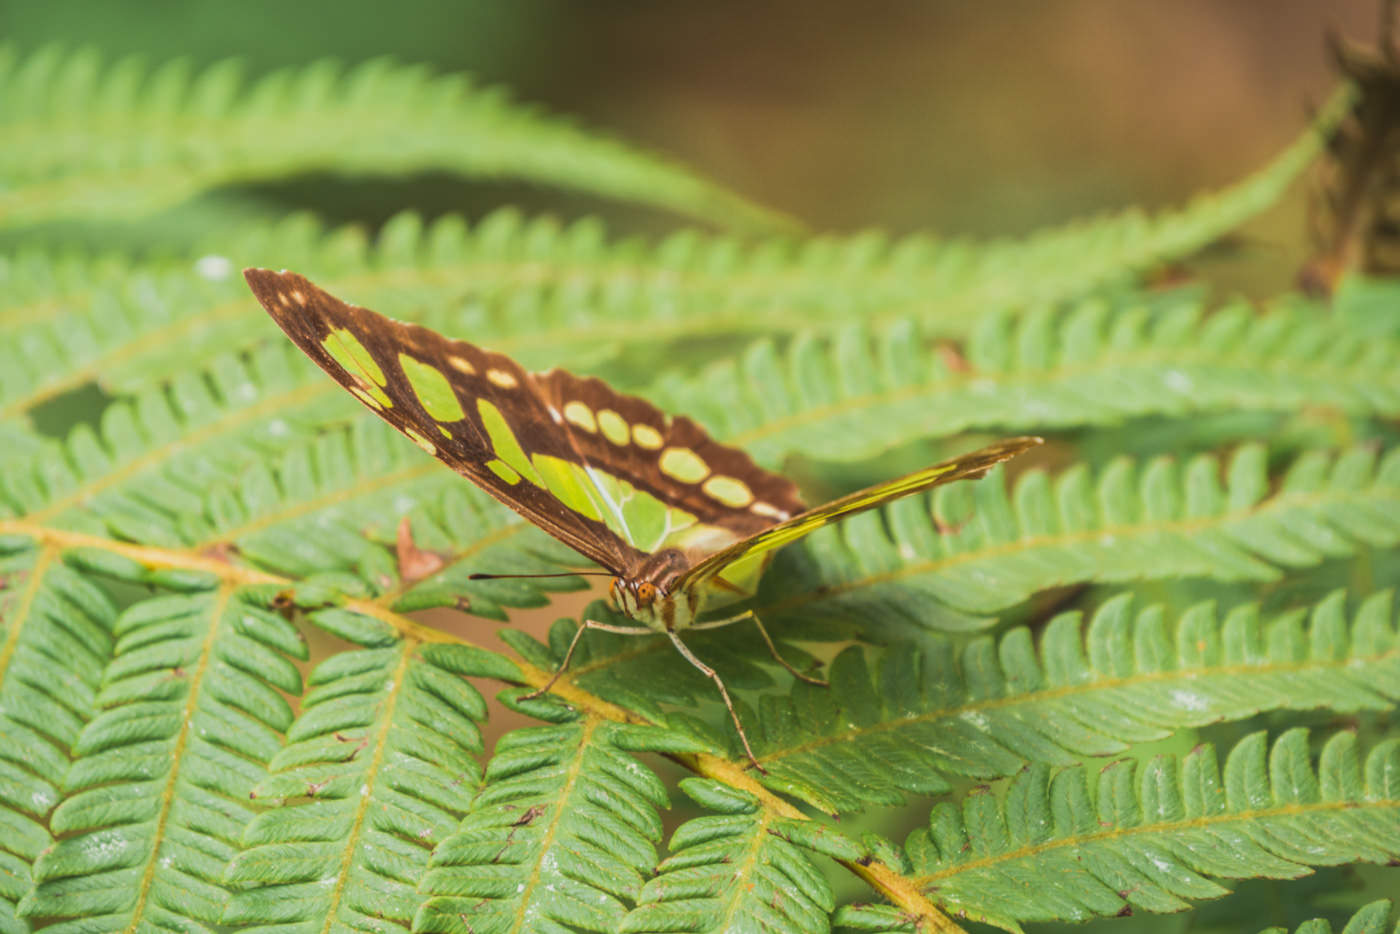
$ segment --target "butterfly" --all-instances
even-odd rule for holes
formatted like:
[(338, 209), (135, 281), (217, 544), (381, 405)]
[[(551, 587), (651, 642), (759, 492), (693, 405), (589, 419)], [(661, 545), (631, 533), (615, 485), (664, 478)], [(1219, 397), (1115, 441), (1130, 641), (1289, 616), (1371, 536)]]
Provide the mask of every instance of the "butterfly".
[(602, 381), (561, 371), (528, 372), (508, 356), (343, 302), (296, 273), (251, 268), (243, 274), (259, 302), (302, 351), (360, 401), (424, 450), (605, 570), (610, 604), (637, 625), (623, 626), (584, 619), (552, 679), (535, 694), (547, 692), (567, 668), (581, 636), (589, 629), (633, 635), (664, 635), (686, 659), (717, 686), (751, 763), (761, 771), (721, 677), (690, 650), (679, 634), (752, 619), (775, 659), (796, 676), (814, 682), (783, 659), (753, 612), (725, 613), (754, 594), (758, 578), (775, 550), (835, 521), (943, 483), (980, 477), (992, 467), (1042, 442), (1038, 437), (1013, 438), (807, 510), (791, 480), (757, 466), (743, 451), (716, 442), (689, 417), (669, 417), (644, 399), (618, 393)]

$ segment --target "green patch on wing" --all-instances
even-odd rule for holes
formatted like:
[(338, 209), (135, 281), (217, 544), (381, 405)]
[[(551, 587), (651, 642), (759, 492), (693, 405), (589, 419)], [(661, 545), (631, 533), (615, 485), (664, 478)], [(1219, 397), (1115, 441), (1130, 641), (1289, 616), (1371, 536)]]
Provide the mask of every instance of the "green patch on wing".
[(487, 399), (477, 399), (478, 410), (494, 451), (503, 463), (538, 487), (545, 488), (546, 484), (527, 456), (505, 418), (497, 407)]
[[(732, 543), (736, 539), (731, 530), (701, 522), (695, 514), (666, 502), (599, 467), (541, 453), (527, 455), (504, 413), (493, 403), (484, 399), (476, 400), (482, 423), (496, 457), (485, 465), (508, 483), (516, 483), (521, 476), (547, 491), (574, 513), (601, 523), (626, 542), (642, 551), (653, 552), (668, 548), (712, 550)], [(684, 461), (687, 456), (703, 466), (691, 451), (671, 448)], [(626, 426), (612, 433), (626, 440)], [(606, 412), (599, 414), (599, 424), (606, 424)]]
[(404, 353), (399, 353), (398, 359), (404, 374), (423, 407), (431, 417), (441, 422), (455, 422), (465, 418), (465, 413), (447, 377), (435, 367)]
[(534, 454), (532, 461), (543, 480), (547, 490), (572, 510), (596, 521), (605, 521), (592, 492), (593, 484), (581, 465), (548, 455)]
[(695, 515), (674, 505), (669, 505), (647, 492), (596, 467), (590, 468), (578, 463), (547, 455), (535, 454), (532, 462), (546, 489), (570, 509), (603, 524), (624, 540), (641, 550), (653, 552), (670, 547), (686, 548), (728, 543), (735, 537), (728, 530), (701, 523)]
[(385, 375), (370, 353), (349, 329), (335, 328), (323, 339), (322, 344), (327, 353), (350, 375), (358, 378), (359, 387), (367, 395), (386, 409), (393, 404), (382, 388), (388, 383)]

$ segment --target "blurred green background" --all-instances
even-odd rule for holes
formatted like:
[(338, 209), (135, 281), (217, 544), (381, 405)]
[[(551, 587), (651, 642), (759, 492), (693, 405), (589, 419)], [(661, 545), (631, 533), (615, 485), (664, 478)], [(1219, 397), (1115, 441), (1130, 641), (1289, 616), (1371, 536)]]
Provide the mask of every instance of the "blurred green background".
[[(253, 75), (329, 56), (352, 62), (383, 55), (505, 84), (525, 99), (683, 161), (747, 196), (790, 213), (818, 231), (872, 227), (986, 235), (1022, 233), (1042, 224), (1130, 204), (1167, 205), (1245, 175), (1294, 138), (1332, 83), (1322, 37), (1329, 28), (1369, 42), (1376, 32), (1376, 0), (1272, 0), (1266, 3), (1221, 3), (1216, 0), (1061, 0), (1057, 2), (891, 2), (637, 3), (524, 0), (490, 3), (435, 0), (275, 2), (271, 0), (157, 0), (125, 2), (3, 0), (0, 4), (0, 33), (22, 50), (53, 42), (94, 46), (112, 55), (141, 54), (155, 63), (183, 55), (198, 64), (236, 55)], [(379, 220), (402, 207), (478, 214), (503, 200), (575, 213), (555, 195), (521, 190), (470, 190), (452, 178), (423, 178), (363, 188), (321, 178), (263, 193), (293, 206), (315, 207), (334, 220)], [(1266, 222), (1265, 243), (1299, 250), (1303, 216), (1295, 204), (1282, 223)]]

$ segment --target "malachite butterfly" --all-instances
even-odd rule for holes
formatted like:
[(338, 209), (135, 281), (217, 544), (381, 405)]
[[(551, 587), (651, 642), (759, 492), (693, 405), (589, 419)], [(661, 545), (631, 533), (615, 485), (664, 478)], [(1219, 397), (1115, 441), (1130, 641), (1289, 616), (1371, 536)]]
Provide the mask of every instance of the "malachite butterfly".
[(1013, 438), (807, 510), (790, 480), (757, 466), (744, 452), (717, 442), (687, 416), (668, 417), (643, 399), (620, 394), (596, 378), (580, 378), (563, 371), (528, 372), (509, 357), (343, 302), (296, 273), (249, 268), (244, 275), (261, 304), (300, 349), (365, 405), (423, 449), (610, 573), (609, 598), (615, 607), (639, 625), (615, 626), (585, 619), (555, 677), (564, 671), (580, 635), (588, 628), (631, 634), (665, 634), (685, 657), (716, 684), (752, 763), (758, 767), (722, 680), (679, 639), (679, 633), (752, 619), (773, 648), (757, 617), (749, 613), (725, 615), (725, 608), (751, 597), (773, 551), (829, 523), (937, 485), (981, 476), (994, 466), (1042, 442), (1036, 437)]

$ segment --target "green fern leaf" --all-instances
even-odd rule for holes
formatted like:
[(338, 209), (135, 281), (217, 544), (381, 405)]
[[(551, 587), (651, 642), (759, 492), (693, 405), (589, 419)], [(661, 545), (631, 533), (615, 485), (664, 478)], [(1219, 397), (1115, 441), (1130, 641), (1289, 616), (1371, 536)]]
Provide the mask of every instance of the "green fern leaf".
[(670, 842), (670, 854), (657, 868), (657, 876), (646, 883), (635, 907), (617, 930), (625, 934), (661, 934), (665, 932), (692, 932), (706, 934), (736, 931), (823, 934), (829, 930), (829, 916), (835, 905), (831, 888), (805, 853), (782, 837), (778, 819), (758, 809), (757, 801), (718, 782), (692, 778), (681, 781), (681, 788), (703, 806), (720, 813), (689, 821), (676, 830)]
[(1307, 452), (1293, 461), (1275, 491), (1271, 490), (1263, 448), (1249, 444), (1237, 450), (1223, 470), (1212, 456), (1193, 457), (1182, 471), (1172, 459), (1158, 458), (1140, 468), (1128, 459), (1115, 460), (1096, 477), (1080, 464), (1052, 480), (1037, 470), (1023, 476), (1010, 494), (998, 479), (942, 488), (932, 501), (913, 497), (813, 534), (806, 545), (786, 550), (764, 580), (756, 608), (766, 616), (795, 622), (883, 620), (888, 632), (903, 626), (955, 628), (978, 624), (964, 614), (995, 614), (1043, 589), (1081, 581), (1116, 582), (1186, 576), (1239, 581), (1278, 580), (1280, 567), (1311, 566), (1327, 557), (1351, 555), (1365, 545), (1388, 546), (1400, 541), (1400, 451), (1391, 450), (1378, 460), (1373, 447)]
[(960, 804), (936, 804), (927, 830), (916, 831), (906, 843), (916, 882), (930, 898), (949, 909), (1014, 930), (1018, 921), (1108, 918), (1129, 908), (1159, 913), (1186, 910), (1189, 899), (1219, 898), (1229, 891), (1214, 880), (1261, 876), (1288, 878), (1305, 875), (1311, 866), (1390, 861), (1400, 855), (1400, 739), (1382, 742), (1361, 762), (1354, 733), (1338, 733), (1325, 743), (1317, 769), (1310, 764), (1307, 731), (1294, 728), (1269, 747), (1262, 732), (1244, 739), (1228, 755), (1222, 776), (1211, 746), (1200, 747), (1183, 758), (1161, 756), (1141, 765), (1123, 760), (1092, 777), (1085, 768), (1070, 769), (1052, 776), (1049, 766), (1033, 766), (1014, 778), (1001, 801), (988, 788), (973, 792)]
[(1186, 418), (1226, 411), (1296, 412), (1319, 404), (1358, 414), (1392, 415), (1400, 411), (1400, 342), (1340, 329), (1314, 307), (1286, 299), (1263, 317), (1243, 304), (1232, 304), (1206, 316), (1198, 296), (1126, 296), (1121, 305), (1095, 299), (1067, 309), (981, 317), (962, 350), (967, 370), (957, 370), (935, 352), (917, 323), (907, 320), (872, 337), (865, 329), (849, 328), (830, 338), (801, 335), (780, 354), (769, 341), (752, 346), (740, 358), (717, 365), (697, 379), (675, 376), (647, 394), (673, 410), (685, 410), (719, 437), (744, 448), (762, 463), (777, 465), (794, 453), (829, 460), (864, 460), (915, 437), (947, 437), (969, 429), (1036, 430), (1116, 423), (1128, 418), (1153, 415)]
[(270, 773), (254, 790), (258, 800), (274, 799), (278, 805), (254, 818), (242, 836), (245, 848), (229, 865), (223, 880), (235, 889), (221, 921), (249, 931), (264, 926), (336, 924), (340, 930), (382, 932), (393, 926), (406, 931), (420, 902), (415, 883), (427, 866), (431, 848), (454, 831), (481, 779), (474, 756), (483, 749), (478, 726), (486, 711), (484, 700), (459, 674), (474, 668), (474, 651), (461, 646), (417, 646), (406, 642), (338, 654), (322, 663), (310, 676), (300, 715), (288, 732), (288, 744), (271, 760)]
[[(343, 230), (322, 238), (304, 218), (227, 234), (180, 264), (165, 264), (114, 277), (112, 260), (92, 265), (67, 260), (61, 276), (48, 269), (49, 256), (0, 270), (0, 282), (13, 288), (0, 299), (0, 327), (12, 328), (12, 346), (31, 347), (30, 355), (0, 355), (0, 422), (87, 381), (130, 392), (186, 369), (192, 353), (232, 351), (276, 338), (275, 329), (248, 311), (247, 297), (233, 275), (235, 263), (304, 269), (348, 299), (516, 354), (529, 366), (587, 366), (616, 356), (619, 349), (721, 334), (786, 333), (858, 319), (891, 323), (915, 312), (931, 334), (963, 335), (985, 310), (1045, 305), (1082, 296), (1132, 272), (1191, 252), (1214, 240), (1275, 199), (1315, 154), (1318, 140), (1344, 110), (1339, 104), (1326, 110), (1315, 128), (1253, 179), (1150, 221), (1135, 211), (1018, 241), (949, 244), (916, 236), (891, 244), (877, 234), (752, 243), (686, 231), (650, 249), (629, 240), (610, 244), (601, 225), (585, 219), (566, 228), (548, 217), (525, 222), (516, 212), (502, 211), (469, 230), (460, 218), (446, 218), (426, 230), (409, 214), (387, 225), (372, 255), (358, 231)], [(39, 77), (66, 66), (55, 52), (30, 61)], [(310, 66), (307, 76), (328, 75), (323, 66)], [(178, 85), (183, 79), (169, 70), (164, 80)]]
[(919, 934), (915, 922), (893, 906), (873, 904), (855, 904), (843, 906), (838, 909), (832, 918), (833, 928), (840, 934), (853, 934), (858, 931), (864, 934)]
[(1047, 624), (1036, 647), (1027, 628), (1016, 628), (996, 639), (980, 636), (955, 653), (949, 640), (936, 637), (924, 651), (897, 645), (868, 666), (859, 648), (845, 650), (830, 666), (831, 691), (798, 684), (790, 697), (765, 697), (749, 738), (775, 786), (830, 811), (852, 811), (869, 804), (897, 804), (905, 793), (946, 794), (958, 776), (987, 780), (1009, 776), (1030, 762), (1068, 765), (1086, 756), (1117, 755), (1182, 729), (1274, 710), (1324, 708), (1339, 712), (1391, 709), (1400, 697), (1400, 636), (1389, 590), (1366, 598), (1348, 621), (1345, 594), (1338, 592), (1310, 609), (1263, 620), (1255, 604), (1243, 605), (1220, 617), (1210, 603), (1200, 604), (1169, 623), (1158, 605), (1133, 612), (1131, 593), (1108, 600), (1085, 626), (1077, 612), (1061, 614)]
[[(853, 934), (858, 931), (867, 934), (911, 934), (916, 931), (913, 923), (903, 919), (899, 911), (889, 906), (845, 906), (832, 918), (841, 934)], [(1400, 934), (1400, 922), (1392, 927), (1387, 922), (1391, 909), (1390, 900), (1378, 900), (1364, 906), (1353, 914), (1342, 929), (1342, 934)], [(1333, 934), (1334, 927), (1325, 919), (1317, 918), (1298, 925), (1291, 934)], [(1270, 927), (1260, 930), (1258, 934), (1290, 934), (1285, 927)], [(1199, 928), (1194, 922), (1189, 929), (1194, 931)]]
[[(1377, 900), (1362, 907), (1349, 919), (1343, 928), (1342, 934), (1386, 934), (1388, 928), (1392, 934), (1400, 933), (1400, 921), (1393, 926), (1387, 925), (1392, 906), (1390, 900)], [(1323, 919), (1314, 919), (1299, 925), (1293, 934), (1332, 934), (1333, 926)], [(1266, 928), (1259, 934), (1287, 934), (1286, 928)]]
[(150, 598), (125, 610), (115, 622), (116, 654), (94, 703), (100, 710), (73, 745), (76, 758), (65, 780), (65, 799), (52, 813), (51, 828), (61, 839), (39, 856), (33, 867), (34, 888), (20, 901), (19, 914), (31, 917), (82, 918), (87, 924), (190, 926), (217, 924), (228, 896), (220, 878), (252, 813), (247, 802), (292, 720), (292, 710), (280, 692), (299, 693), (302, 679), (291, 659), (306, 657), (306, 647), (290, 623), (260, 607), (260, 599), (224, 588)]
[(59, 802), (70, 763), (70, 750), (94, 712), (103, 669), (111, 654), (116, 610), (107, 595), (74, 569), (66, 566), (53, 548), (35, 548), (27, 539), (0, 540), (0, 931), (9, 934), (29, 929), (15, 914), (16, 904), (31, 886), (30, 865), (52, 842), (47, 826), (50, 811)]
[(301, 364), (287, 348), (270, 344), (245, 360), (226, 355), (213, 360), (207, 370), (187, 372), (170, 385), (106, 407), (99, 426), (77, 425), (61, 449), (13, 461), (0, 482), (0, 509), (31, 520), (104, 535), (111, 528), (125, 537), (151, 544), (178, 545), (188, 538), (172, 529), (182, 516), (194, 517), (206, 509), (205, 491), (213, 484), (235, 482), (249, 465), (263, 461), (293, 438), (359, 417), (354, 405), (336, 396), (321, 396), (313, 408), (287, 408), (287, 397), (306, 385), (293, 383)]
[(52, 46), (24, 57), (9, 49), (0, 50), (0, 125), (9, 144), (0, 165), (0, 215), (10, 227), (62, 219), (103, 220), (145, 215), (222, 184), (315, 171), (364, 172), (447, 170), (478, 177), (509, 177), (659, 206), (697, 217), (760, 227), (783, 226), (775, 215), (672, 164), (511, 101), (501, 88), (476, 88), (465, 76), (433, 77), (425, 69), (376, 60), (348, 69), (327, 61), (275, 73), (248, 85), (233, 60), (211, 65), (196, 75), (180, 60), (150, 70), (131, 58), (109, 65), (93, 51), (68, 52)]
[(486, 770), (485, 783), (456, 833), (438, 846), (420, 888), (428, 897), (413, 923), (415, 932), (463, 932), (470, 928), (478, 932), (615, 931), (643, 887), (643, 874), (654, 866), (662, 828), (657, 809), (667, 804), (665, 789), (654, 775), (626, 751), (667, 742), (659, 730), (622, 726), (589, 718), (580, 720), (552, 705), (534, 702), (527, 708), (562, 721), (558, 725), (520, 729), (502, 737)]

